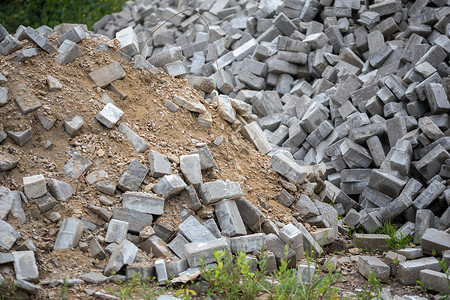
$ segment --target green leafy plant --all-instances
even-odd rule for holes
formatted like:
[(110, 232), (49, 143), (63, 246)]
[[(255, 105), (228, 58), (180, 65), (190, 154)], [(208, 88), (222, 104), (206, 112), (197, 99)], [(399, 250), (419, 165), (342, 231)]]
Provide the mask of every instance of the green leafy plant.
[[(308, 273), (309, 282), (303, 282), (301, 278), (298, 275), (298, 269), (288, 269), (289, 261), (285, 260), (281, 260), (280, 267), (274, 275), (271, 288), (268, 291), (271, 295), (273, 299), (279, 300), (284, 299), (299, 299), (303, 300), (312, 299), (339, 299), (337, 285), (343, 278), (340, 274), (333, 271), (333, 267), (330, 263), (327, 268), (318, 264), (319, 255), (312, 262), (307, 253), (307, 264), (315, 267), (313, 268), (309, 268)], [(288, 248), (287, 245), (284, 251), (287, 258)]]
[(382, 290), (382, 286), (380, 281), (378, 280), (373, 272), (371, 272), (368, 280), (364, 288), (361, 292), (356, 295), (357, 298), (360, 299), (368, 300), (373, 298), (377, 299), (379, 296)]
[(64, 22), (69, 23), (75, 23), (86, 24), (90, 27), (101, 18), (107, 14), (118, 12), (126, 0), (34, 0), (6, 0), (2, 2), (0, 12), (0, 19), (2, 24), (10, 33), (14, 33), (19, 25), (30, 26), (37, 28), (43, 25), (53, 27)]
[(0, 300), (18, 299), (18, 297), (16, 295), (17, 287), (13, 284), (9, 283), (5, 280), (4, 280), (0, 282)]
[(265, 259), (258, 261), (258, 268), (254, 271), (252, 271), (252, 261), (246, 257), (246, 253), (239, 251), (235, 258), (229, 251), (219, 250), (221, 251), (214, 251), (214, 256), (217, 262), (217, 266), (207, 269), (202, 261), (201, 270), (203, 276), (210, 286), (208, 292), (208, 296), (213, 297), (223, 297), (227, 299), (254, 299), (264, 288), (268, 284), (264, 277), (265, 267), (266, 262)]
[(382, 227), (377, 230), (376, 233), (380, 234), (384, 234), (388, 235), (391, 239), (386, 239), (386, 243), (387, 242), (390, 249), (394, 251), (400, 249), (409, 247), (413, 243), (414, 237), (414, 231), (408, 234), (409, 233), (403, 233), (397, 234), (397, 230), (393, 227), (390, 221), (386, 221), (388, 222), (383, 223)]
[(117, 288), (108, 288), (107, 292), (115, 295), (123, 299), (129, 299), (135, 296), (139, 296), (143, 299), (154, 299), (161, 294), (160, 290), (158, 288), (158, 284), (154, 278), (141, 278), (140, 273), (137, 273), (129, 280), (117, 282)]
[(175, 294), (176, 298), (177, 297), (181, 296), (183, 300), (189, 300), (191, 299), (191, 295), (195, 297), (197, 294), (194, 290), (188, 289), (190, 288), (185, 285), (183, 285), (182, 288), (177, 290)]
[(67, 300), (68, 298), (68, 282), (67, 278), (63, 278), (63, 285), (61, 289), (61, 299), (63, 300)]

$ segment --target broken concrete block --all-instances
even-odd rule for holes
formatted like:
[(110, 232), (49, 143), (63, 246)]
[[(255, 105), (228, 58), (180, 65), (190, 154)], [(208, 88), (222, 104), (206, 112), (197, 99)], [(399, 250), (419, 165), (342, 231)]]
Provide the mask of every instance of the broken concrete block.
[(433, 201), (437, 199), (438, 196), (442, 194), (442, 192), (446, 189), (445, 185), (441, 184), (439, 181), (435, 180), (413, 201), (413, 206), (418, 209), (421, 209), (429, 207)]
[(82, 116), (78, 116), (78, 115), (64, 122), (64, 126), (65, 130), (69, 135), (71, 137), (72, 137), (76, 136), (79, 132), (81, 128), (85, 123), (85, 122)]
[(256, 121), (254, 121), (242, 127), (241, 132), (242, 135), (253, 143), (256, 148), (264, 155), (272, 151), (272, 148), (269, 143), (266, 136), (261, 129), (261, 128)]
[(203, 104), (199, 103), (196, 103), (189, 101), (182, 97), (175, 95), (173, 98), (173, 102), (181, 107), (182, 107), (188, 110), (189, 111), (197, 113), (205, 113), (206, 111), (206, 109)]
[(135, 32), (131, 26), (125, 28), (121, 30), (116, 33), (116, 38), (120, 43), (120, 51), (127, 55), (127, 56), (132, 57), (139, 53), (139, 48), (137, 36)]
[(256, 207), (243, 197), (240, 197), (235, 199), (235, 201), (237, 205), (242, 218), (246, 226), (252, 230), (253, 232), (257, 232), (261, 230), (262, 225), (265, 220), (265, 218), (264, 214), (259, 211)]
[(6, 132), (9, 137), (19, 146), (22, 147), (26, 145), (31, 139), (33, 136), (33, 132), (31, 127), (27, 129), (22, 131), (10, 131), (12, 130), (6, 131)]
[(155, 215), (162, 215), (164, 211), (164, 205), (165, 199), (153, 196), (151, 194), (139, 192), (125, 192), (122, 196), (123, 200), (122, 201), (122, 205), (126, 208), (135, 210), (140, 212), (147, 213)]
[(192, 154), (190, 155), (181, 155), (180, 158), (180, 168), (183, 174), (186, 179), (187, 183), (195, 187), (195, 188), (199, 188), (202, 183), (201, 165), (200, 160), (200, 156), (197, 154)]
[(152, 150), (151, 150), (148, 155), (149, 159), (150, 169), (150, 175), (153, 177), (157, 178), (162, 177), (166, 175), (170, 175), (171, 173), (171, 168), (170, 163), (166, 158), (165, 156), (156, 151)]
[(433, 270), (425, 269), (426, 270), (421, 270), (419, 274), (420, 281), (423, 283), (426, 288), (442, 293), (450, 293), (450, 288), (448, 282), (448, 277), (449, 276), (444, 273), (438, 272)]
[(14, 52), (22, 48), (22, 45), (19, 40), (17, 40), (14, 36), (10, 35), (8, 35), (1, 41), (0, 46), (0, 53), (4, 55), (9, 55)]
[(434, 250), (435, 252), (440, 255), (446, 250), (450, 249), (450, 234), (443, 231), (440, 231), (433, 228), (427, 228), (421, 238), (423, 253), (432, 254)]
[(275, 171), (282, 175), (295, 184), (300, 184), (304, 182), (306, 178), (307, 174), (306, 170), (300, 166), (292, 160), (282, 154), (274, 154), (271, 159), (272, 167)]
[(446, 159), (450, 158), (450, 154), (439, 144), (434, 147), (419, 160), (412, 163), (415, 168), (426, 180), (430, 180), (434, 176), (439, 173), (442, 164)]
[(369, 181), (368, 186), (380, 191), (389, 196), (394, 198), (398, 196), (406, 184), (406, 182), (390, 174), (381, 172), (377, 170), (373, 170)]
[(137, 152), (141, 153), (145, 152), (150, 146), (146, 143), (144, 139), (139, 136), (133, 131), (128, 127), (122, 123), (118, 125), (118, 128), (119, 132), (123, 133), (130, 140)]
[(145, 227), (152, 223), (153, 219), (153, 215), (145, 213), (133, 210), (134, 209), (118, 208), (112, 208), (113, 215), (113, 219), (129, 222), (129, 231), (134, 233), (138, 233), (142, 231)]
[(365, 249), (368, 251), (372, 252), (376, 250), (384, 251), (390, 249), (386, 240), (391, 238), (387, 235), (381, 234), (359, 234), (355, 233), (353, 236), (353, 243), (354, 247), (359, 248)]
[(233, 253), (237, 253), (240, 251), (248, 253), (256, 251), (260, 251), (261, 249), (265, 247), (266, 240), (265, 235), (264, 233), (258, 233), (254, 234), (237, 237), (234, 237), (230, 239), (231, 245), (231, 250)]
[(152, 236), (142, 243), (140, 244), (140, 248), (144, 251), (152, 255), (157, 258), (160, 257), (169, 257), (173, 256), (172, 252), (169, 249), (163, 239), (162, 239), (156, 235), (152, 235)]

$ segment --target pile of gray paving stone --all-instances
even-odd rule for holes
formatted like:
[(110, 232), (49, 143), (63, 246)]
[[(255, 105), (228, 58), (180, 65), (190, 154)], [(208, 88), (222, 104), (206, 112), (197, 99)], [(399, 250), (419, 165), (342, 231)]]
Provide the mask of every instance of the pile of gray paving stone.
[[(445, 0), (402, 2), (388, 0), (366, 5), (357, 0), (251, 1), (206, 1), (194, 2), (139, 1), (126, 3), (121, 13), (105, 16), (94, 25), (94, 31), (120, 41), (122, 56), (133, 62), (136, 69), (147, 69), (156, 74), (162, 70), (173, 76), (185, 78), (205, 95), (205, 102), (216, 108), (219, 115), (254, 144), (261, 153), (270, 155), (273, 170), (283, 176), (283, 190), (275, 199), (293, 210), (292, 222), (288, 224), (272, 221), (244, 197), (240, 184), (233, 181), (205, 181), (201, 173), (216, 168), (214, 157), (207, 145), (198, 143), (196, 152), (179, 157), (179, 170), (173, 170), (166, 156), (150, 149), (150, 145), (120, 120), (124, 112), (107, 99), (96, 119), (109, 130), (115, 128), (130, 140), (135, 150), (148, 156), (147, 165), (132, 159), (117, 183), (110, 181), (104, 171), (91, 169), (92, 161), (76, 152), (64, 167), (65, 181), (36, 175), (23, 178), (23, 192), (0, 187), (0, 264), (13, 263), (18, 286), (31, 293), (37, 293), (41, 285), (59, 285), (63, 280), (40, 282), (35, 256), (36, 247), (32, 239), (22, 241), (20, 233), (5, 221), (10, 214), (25, 219), (22, 203), (37, 203), (40, 213), (51, 211), (58, 201), (65, 201), (74, 195), (71, 183), (85, 174), (87, 182), (105, 195), (121, 194), (122, 207), (111, 208), (108, 198), (101, 199), (102, 206), (88, 205), (88, 209), (108, 224), (106, 234), (97, 233), (99, 226), (84, 218), (62, 218), (57, 212), (50, 213), (50, 219), (61, 224), (54, 246), (54, 250), (78, 248), (107, 263), (103, 273), (88, 273), (72, 282), (102, 283), (136, 274), (154, 277), (162, 284), (172, 277), (173, 282), (183, 282), (200, 276), (199, 263), (214, 264), (213, 250), (245, 251), (256, 268), (256, 255), (263, 245), (268, 252), (268, 272), (273, 272), (282, 259), (288, 259), (292, 267), (298, 266), (300, 280), (307, 282), (312, 265), (296, 264), (306, 254), (322, 254), (324, 245), (332, 244), (341, 233), (362, 228), (369, 234), (354, 234), (354, 247), (388, 251), (387, 236), (373, 234), (387, 219), (401, 226), (397, 234), (413, 235), (421, 247), (386, 253), (382, 260), (374, 257), (359, 257), (358, 270), (367, 278), (372, 271), (385, 281), (393, 274), (404, 284), (414, 284), (418, 278), (438, 290), (446, 280), (438, 261), (429, 255), (435, 252), (448, 262), (450, 245), (450, 201), (449, 174), (450, 164), (449, 95), (450, 9)], [(36, 29), (21, 26), (13, 36), (0, 25), (0, 53), (11, 56), (18, 63), (43, 51), (56, 54), (55, 61), (61, 64), (70, 63), (82, 55), (77, 43), (91, 34), (82, 26), (64, 24), (54, 29), (59, 37), (51, 42), (47, 37), (54, 30), (45, 26)], [(182, 108), (193, 113), (201, 126), (210, 127), (213, 119), (203, 104), (187, 101), (181, 94), (163, 103), (172, 111)], [(118, 61), (90, 73), (89, 78), (100, 88), (110, 87), (121, 95), (113, 82), (127, 76)], [(182, 223), (175, 229), (157, 220), (164, 212), (165, 200), (180, 195), (185, 204), (181, 211)], [(21, 147), (32, 138), (32, 129), (5, 132), (0, 127), (0, 143), (8, 137)], [(83, 116), (77, 116), (63, 123), (68, 136), (76, 136), (84, 123)], [(23, 114), (38, 110), (42, 104), (15, 97), (15, 101)], [(7, 78), (0, 74), (0, 109), (8, 100)], [(146, 176), (159, 178), (151, 193), (138, 191)], [(15, 168), (19, 162), (0, 156), (0, 172)], [(141, 263), (138, 257), (142, 251), (158, 259), (152, 264)], [(20, 49), (22, 39), (32, 40), (38, 47), (31, 49)], [(49, 87), (59, 89), (62, 85), (54, 78), (48, 78)], [(54, 125), (42, 115), (39, 120), (44, 128)], [(193, 7), (203, 18), (189, 11), (174, 16), (178, 11)], [(171, 20), (146, 39), (165, 19)], [(293, 196), (300, 188), (304, 193), (298, 198)], [(79, 240), (89, 232), (89, 239)], [(285, 245), (290, 246), (286, 257)]]
[[(450, 227), (450, 190), (448, 184), (450, 166), (449, 103), (448, 95), (450, 39), (450, 10), (447, 1), (419, 1), (403, 3), (392, 0), (370, 4), (355, 0), (324, 1), (242, 1), (222, 0), (193, 3), (186, 1), (167, 2), (141, 1), (127, 2), (120, 13), (105, 16), (94, 25), (94, 31), (120, 40), (124, 54), (163, 68), (169, 74), (198, 82), (207, 78), (212, 79), (221, 95), (215, 98), (228, 120), (250, 138), (261, 152), (273, 156), (276, 161), (282, 154), (301, 166), (324, 164), (327, 189), (333, 191), (340, 215), (349, 215), (345, 224), (372, 232), (388, 219), (404, 224), (408, 221), (416, 224), (415, 233), (418, 238), (428, 226), (443, 230)], [(241, 112), (236, 116), (225, 112), (232, 106)], [(197, 14), (184, 9), (194, 7)], [(294, 183), (303, 181), (300, 175)], [(250, 109), (241, 102), (252, 105)]]

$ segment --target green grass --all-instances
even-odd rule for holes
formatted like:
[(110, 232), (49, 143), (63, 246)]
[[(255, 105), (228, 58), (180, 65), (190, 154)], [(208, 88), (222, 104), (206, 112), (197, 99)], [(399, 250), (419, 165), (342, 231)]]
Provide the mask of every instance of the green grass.
[[(176, 296), (186, 300), (194, 298), (201, 299), (208, 297), (212, 299), (246, 300), (255, 299), (261, 296), (268, 296), (274, 300), (284, 300), (343, 299), (337, 286), (342, 280), (342, 275), (334, 270), (332, 264), (319, 264), (320, 255), (311, 260), (307, 254), (307, 264), (315, 267), (315, 273), (308, 275), (310, 282), (306, 283), (298, 279), (298, 272), (296, 268), (288, 268), (289, 261), (283, 260), (277, 270), (272, 274), (267, 274), (267, 257), (263, 249), (258, 257), (256, 269), (252, 267), (252, 261), (247, 258), (247, 254), (241, 251), (234, 255), (228, 251), (214, 251), (214, 256), (217, 264), (209, 268), (202, 264), (200, 269), (204, 280), (208, 283), (209, 288), (204, 292), (197, 292), (189, 288), (189, 284), (176, 287), (169, 285), (163, 289), (158, 287), (156, 280), (142, 280), (137, 273), (132, 279), (117, 284), (115, 288), (106, 291), (123, 299), (153, 299), (165, 291), (172, 290)], [(381, 284), (372, 274), (363, 290), (349, 299), (361, 299), (368, 300), (379, 296), (381, 291)], [(287, 255), (288, 247), (286, 246), (285, 250)]]
[(124, 282), (119, 282), (115, 288), (108, 288), (107, 292), (116, 296), (123, 300), (136, 298), (143, 299), (155, 299), (164, 292), (158, 287), (158, 284), (155, 278), (141, 278), (140, 274), (134, 274), (132, 279), (128, 280)]
[(4, 280), (0, 282), (0, 300), (18, 299), (20, 298), (16, 296), (17, 287), (15, 285)]
[(46, 25), (53, 28), (55, 26), (62, 23), (74, 23), (87, 24), (90, 30), (93, 24), (105, 15), (121, 11), (122, 6), (127, 0), (7, 0), (2, 2), (0, 12), (0, 22), (10, 33), (14, 33), (19, 25), (30, 26), (36, 28), (42, 25)]
[(388, 222), (383, 223), (382, 227), (381, 227), (374, 233), (381, 234), (385, 234), (391, 237), (390, 238), (386, 240), (389, 246), (390, 250), (394, 250), (393, 251), (405, 248), (410, 247), (413, 242), (414, 238), (414, 231), (410, 234), (401, 234), (398, 236), (396, 236), (397, 230), (392, 225), (390, 221), (386, 221)]

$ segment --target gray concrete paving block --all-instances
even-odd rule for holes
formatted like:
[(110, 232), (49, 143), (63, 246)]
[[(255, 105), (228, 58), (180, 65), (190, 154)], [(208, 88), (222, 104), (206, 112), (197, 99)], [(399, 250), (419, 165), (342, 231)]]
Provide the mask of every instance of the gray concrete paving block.
[(432, 228), (427, 228), (422, 237), (422, 248), (424, 253), (428, 254), (432, 254), (434, 249), (435, 253), (442, 254), (446, 250), (450, 250), (450, 235), (449, 233)]
[(33, 282), (39, 282), (39, 275), (38, 268), (36, 263), (35, 254), (33, 251), (13, 251), (14, 259), (14, 268), (16, 275), (16, 280), (23, 280)]
[[(14, 131), (10, 130), (6, 131), (7, 135), (13, 140), (15, 144), (21, 147), (25, 146), (32, 138), (33, 136), (33, 132), (32, 127), (22, 131)], [(17, 97), (16, 100), (17, 102)]]
[(262, 154), (266, 154), (273, 150), (272, 149), (272, 148), (267, 139), (267, 138), (256, 121), (254, 121), (244, 126), (241, 130), (241, 134), (246, 138), (251, 141), (254, 145)]
[(152, 235), (152, 236), (143, 242), (139, 245), (141, 249), (142, 250), (150, 254), (151, 253), (154, 257), (158, 258), (163, 257), (169, 257), (173, 256), (172, 252), (169, 249), (167, 245), (161, 238), (156, 235)]
[(104, 270), (104, 275), (109, 276), (117, 272), (125, 265), (129, 265), (133, 263), (136, 257), (138, 249), (133, 243), (125, 239), (125, 240), (120, 243), (113, 251), (109, 260)]
[(218, 251), (223, 250), (230, 251), (230, 243), (228, 238), (223, 237), (223, 238), (213, 240), (206, 242), (196, 242), (190, 243), (185, 245), (185, 255), (187, 260), (190, 267), (196, 267), (200, 266), (201, 259), (206, 264), (215, 263), (216, 261), (214, 255), (214, 251)]
[(239, 183), (237, 182), (217, 180), (211, 182), (207, 182), (201, 185), (200, 190), (200, 195), (203, 201), (206, 205), (212, 204), (224, 199), (232, 199), (237, 198), (243, 196), (243, 193)]
[(390, 267), (377, 257), (367, 256), (360, 256), (358, 262), (358, 271), (367, 279), (369, 279), (372, 272), (381, 282), (388, 282), (390, 275)]
[(150, 167), (150, 175), (153, 177), (157, 178), (162, 177), (166, 175), (170, 175), (171, 173), (171, 168), (170, 163), (164, 155), (156, 151), (152, 150), (151, 150), (148, 155)]
[(55, 199), (59, 201), (65, 201), (69, 199), (73, 194), (73, 190), (70, 184), (63, 181), (58, 180), (51, 178), (48, 181), (48, 185), (50, 192)]
[(231, 237), (236, 236), (245, 235), (247, 232), (239, 211), (238, 207), (235, 201), (231, 200), (224, 200), (214, 206), (216, 216), (220, 227), (223, 233)]
[(141, 163), (137, 159), (132, 159), (130, 163), (122, 175), (119, 181), (117, 186), (119, 190), (126, 191), (137, 191), (140, 186), (147, 175), (149, 169)]
[(50, 41), (36, 30), (31, 27), (27, 27), (26, 32), (26, 33), (30, 39), (34, 41), (37, 45), (49, 54), (56, 52), (56, 50)]
[(63, 169), (64, 172), (66, 177), (70, 180), (71, 179), (76, 179), (80, 177), (83, 173), (89, 170), (93, 163), (88, 159), (80, 154), (76, 153), (72, 156), (72, 157), (66, 164)]
[(191, 242), (196, 242), (203, 243), (215, 240), (216, 238), (210, 231), (197, 220), (194, 216), (190, 216), (182, 223), (178, 227), (179, 232), (188, 240)]
[(353, 243), (354, 247), (365, 249), (368, 251), (372, 252), (376, 250), (384, 251), (390, 249), (386, 240), (391, 238), (387, 235), (381, 234), (361, 234), (355, 233), (353, 236)]
[(134, 233), (138, 233), (144, 229), (147, 225), (151, 224), (153, 220), (153, 216), (150, 214), (137, 211), (132, 209), (120, 208), (112, 208), (113, 215), (113, 219), (129, 222), (129, 231)]
[(448, 282), (448, 275), (444, 273), (426, 269), (420, 271), (419, 276), (420, 281), (424, 284), (426, 288), (442, 293), (450, 293), (450, 288)]
[(160, 194), (162, 198), (167, 199), (174, 196), (178, 194), (185, 189), (187, 185), (186, 184), (183, 180), (179, 174), (175, 174), (171, 175), (166, 175), (161, 179), (158, 182), (154, 187), (154, 189), (153, 189), (156, 194)]
[(168, 247), (179, 257), (183, 259), (185, 258), (184, 246), (190, 242), (188, 240), (184, 238), (182, 234), (177, 234), (173, 240), (168, 244)]
[(58, 54), (55, 57), (55, 61), (60, 64), (68, 64), (72, 62), (77, 58), (81, 57), (83, 54), (78, 45), (75, 43), (69, 40), (65, 40), (61, 45), (58, 50)]
[(184, 200), (187, 205), (188, 208), (196, 212), (204, 206), (202, 204), (198, 197), (197, 193), (194, 187), (192, 186), (188, 186), (181, 192), (181, 196)]
[(429, 184), (427, 188), (422, 191), (413, 202), (413, 206), (418, 209), (421, 209), (429, 207), (442, 193), (446, 188), (447, 187), (435, 179), (434, 181)]
[(126, 76), (126, 73), (118, 62), (114, 62), (110, 64), (90, 73), (89, 72), (89, 77), (93, 80), (96, 85), (102, 88), (106, 87), (107, 86), (113, 82), (117, 80), (122, 79)]
[(97, 114), (96, 118), (99, 122), (105, 126), (110, 129), (113, 128), (123, 114), (123, 111), (113, 104), (109, 103)]
[(132, 144), (135, 149), (140, 153), (144, 152), (150, 147), (147, 142), (128, 127), (125, 124), (121, 123), (118, 127), (119, 132), (123, 133)]
[(47, 192), (47, 186), (45, 178), (42, 174), (38, 174), (40, 175), (36, 175), (28, 177), (23, 177), (23, 180), (24, 192), (27, 197), (32, 199), (41, 197), (42, 196)]
[(79, 219), (71, 218), (66, 218), (62, 223), (59, 230), (54, 246), (54, 250), (67, 249), (72, 247), (76, 247), (83, 233), (84, 229), (83, 223)]
[(202, 178), (201, 167), (200, 156), (197, 154), (191, 154), (189, 155), (181, 155), (180, 158), (180, 168), (188, 184), (194, 186), (195, 188), (199, 188), (202, 183)]
[(134, 210), (145, 213), (156, 215), (162, 215), (164, 211), (164, 205), (165, 199), (146, 193), (140, 192), (125, 192), (122, 196), (122, 205), (126, 208)]
[(416, 284), (416, 282), (420, 277), (420, 271), (428, 269), (429, 270), (438, 271), (442, 270), (437, 259), (433, 257), (427, 257), (419, 259), (406, 261), (399, 263), (398, 270), (398, 278), (400, 282), (406, 285), (411, 285)]
[(109, 223), (108, 228), (106, 235), (105, 240), (108, 243), (115, 243), (119, 244), (124, 240), (126, 239), (129, 225), (128, 226), (128, 222), (117, 220), (115, 219), (111, 219)]

